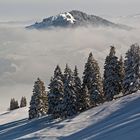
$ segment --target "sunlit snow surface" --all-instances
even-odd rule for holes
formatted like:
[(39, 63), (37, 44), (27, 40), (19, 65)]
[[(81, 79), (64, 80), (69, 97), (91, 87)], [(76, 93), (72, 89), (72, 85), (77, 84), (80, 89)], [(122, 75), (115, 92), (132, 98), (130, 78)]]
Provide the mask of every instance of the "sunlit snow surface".
[(60, 17), (65, 20), (73, 24), (75, 21), (74, 17), (68, 12), (64, 12), (66, 13), (62, 13), (58, 15), (54, 16), (51, 17), (51, 22), (52, 22), (56, 20), (61, 18)]
[(68, 12), (67, 12), (63, 14), (60, 14), (60, 16), (61, 16), (65, 19), (71, 23), (74, 23), (75, 20), (73, 16)]
[(21, 139), (23, 140), (25, 139), (34, 140), (38, 139), (51, 140), (59, 139), (64, 140), (139, 140), (140, 138), (140, 92), (135, 93), (111, 102), (107, 102), (95, 108), (89, 110), (80, 114), (73, 118), (68, 119), (64, 121), (57, 120), (53, 121), (49, 121), (49, 117), (45, 117), (38, 119), (30, 121), (27, 119), (28, 115), (28, 108), (24, 108), (13, 111), (0, 114), (0, 139), (5, 140)]

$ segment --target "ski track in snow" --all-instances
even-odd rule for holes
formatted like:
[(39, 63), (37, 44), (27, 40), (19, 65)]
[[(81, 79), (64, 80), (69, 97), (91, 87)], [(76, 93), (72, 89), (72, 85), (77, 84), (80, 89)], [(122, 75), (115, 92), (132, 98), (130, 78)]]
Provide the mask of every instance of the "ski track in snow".
[(140, 106), (139, 108), (140, 102), (140, 91), (131, 95), (126, 96), (111, 102), (107, 102), (97, 107), (84, 112), (80, 114), (75, 117), (62, 121), (58, 120), (53, 121), (49, 121), (49, 116), (44, 117), (30, 121), (27, 119), (28, 115), (28, 107), (15, 110), (10, 112), (0, 113), (0, 140), (25, 140), (23, 139), (31, 140), (35, 140), (39, 139), (43, 140), (58, 140), (56, 139), (65, 140), (104, 140), (140, 140)]

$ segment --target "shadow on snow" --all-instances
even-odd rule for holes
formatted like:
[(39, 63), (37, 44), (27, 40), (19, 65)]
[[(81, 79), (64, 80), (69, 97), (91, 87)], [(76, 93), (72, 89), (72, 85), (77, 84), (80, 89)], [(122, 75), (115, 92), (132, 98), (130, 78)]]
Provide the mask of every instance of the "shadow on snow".
[[(64, 140), (80, 140), (84, 139), (93, 140), (91, 139), (98, 140), (103, 140), (101, 139), (108, 140), (112, 139), (115, 140), (122, 139), (133, 140), (131, 139), (139, 140), (140, 138), (140, 98), (139, 98), (135, 100), (129, 103), (129, 102), (122, 108), (121, 108), (109, 116), (108, 116), (103, 120), (97, 123), (92, 125), (92, 124), (84, 129), (71, 135), (64, 137), (60, 137), (57, 139)], [(2, 125), (0, 125), (0, 139), (3, 140), (12, 140), (17, 139), (21, 137), (41, 130), (47, 128), (54, 128), (61, 129), (65, 126), (59, 124), (60, 121), (52, 121), (49, 116), (48, 116), (33, 120), (24, 119)], [(27, 140), (36, 139), (40, 139), (35, 135), (31, 138), (24, 138)], [(47, 139), (51, 139), (51, 136), (50, 138), (46, 136)], [(133, 133), (129, 136), (128, 133)]]
[(58, 139), (63, 140), (84, 140), (82, 139), (91, 140), (126, 140), (124, 139), (130, 140), (134, 139), (136, 140), (140, 140), (140, 98), (139, 98), (135, 100), (127, 103), (123, 108), (121, 108), (101, 121), (97, 123), (92, 125), (92, 124), (88, 127), (73, 134), (65, 137), (61, 137)]

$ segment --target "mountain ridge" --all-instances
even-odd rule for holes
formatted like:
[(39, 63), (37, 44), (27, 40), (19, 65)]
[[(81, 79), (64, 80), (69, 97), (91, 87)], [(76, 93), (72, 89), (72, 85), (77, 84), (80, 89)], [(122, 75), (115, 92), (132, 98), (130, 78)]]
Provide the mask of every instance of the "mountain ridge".
[(87, 13), (76, 10), (71, 10), (73, 11), (61, 13), (55, 16), (51, 16), (47, 18), (44, 18), (41, 22), (37, 22), (34, 24), (25, 27), (28, 29), (49, 29), (55, 27), (60, 27), (64, 28), (71, 27), (73, 28), (74, 27), (89, 26), (98, 27), (108, 27), (124, 29), (128, 30), (131, 29), (131, 28), (125, 25), (117, 24), (107, 20), (98, 16), (86, 14)]

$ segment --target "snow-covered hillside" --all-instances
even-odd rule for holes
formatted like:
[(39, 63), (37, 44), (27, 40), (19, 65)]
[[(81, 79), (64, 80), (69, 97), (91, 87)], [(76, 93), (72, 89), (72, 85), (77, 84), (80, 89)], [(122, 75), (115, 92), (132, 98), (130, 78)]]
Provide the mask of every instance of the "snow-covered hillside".
[(140, 91), (138, 92), (124, 97), (114, 101), (105, 103), (97, 107), (84, 112), (73, 118), (68, 119), (64, 121), (57, 120), (53, 121), (48, 121), (50, 117), (45, 117), (38, 119), (30, 121), (27, 119), (28, 115), (28, 108), (23, 108), (13, 111), (0, 114), (0, 140), (27, 139), (42, 139), (49, 140), (53, 139), (70, 140), (122, 140), (140, 140)]

